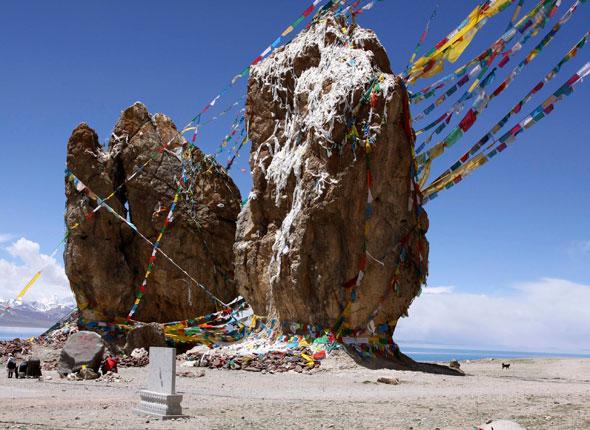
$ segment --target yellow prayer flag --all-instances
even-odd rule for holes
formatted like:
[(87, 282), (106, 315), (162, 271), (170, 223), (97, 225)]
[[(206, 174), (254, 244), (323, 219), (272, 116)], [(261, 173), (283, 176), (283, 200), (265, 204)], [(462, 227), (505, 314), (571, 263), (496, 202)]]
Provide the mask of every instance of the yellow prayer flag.
[(479, 83), (479, 79), (476, 79), (472, 84), (468, 90), (469, 93), (472, 93), (475, 88), (476, 88)]
[(21, 291), (17, 297), (16, 300), (20, 300), (27, 292), (30, 288), (37, 280), (40, 276), (41, 275), (41, 271), (38, 271), (33, 277), (26, 285)]
[(283, 37), (284, 37), (289, 34), (289, 33), (293, 31), (293, 26), (290, 26), (286, 29), (285, 29), (281, 35)]
[(458, 59), (469, 45), (478, 31), (478, 26), (470, 30), (463, 35), (461, 39), (460, 39), (452, 45), (448, 51), (446, 56), (448, 61), (452, 63), (456, 62)]

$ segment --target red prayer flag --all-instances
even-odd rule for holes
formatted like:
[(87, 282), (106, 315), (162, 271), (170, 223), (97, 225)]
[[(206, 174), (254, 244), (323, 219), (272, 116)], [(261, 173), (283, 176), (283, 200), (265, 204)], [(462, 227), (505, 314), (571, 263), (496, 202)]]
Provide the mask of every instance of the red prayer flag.
[(435, 47), (435, 49), (440, 49), (444, 44), (448, 42), (448, 40), (449, 39), (445, 38), (439, 42)]
[(571, 85), (579, 80), (579, 76), (576, 74), (575, 73), (566, 83), (566, 85), (571, 86)]
[(459, 124), (459, 126), (463, 132), (465, 132), (471, 128), (477, 117), (475, 111), (471, 108), (464, 117)]
[(499, 63), (498, 66), (502, 68), (503, 67), (507, 64), (509, 60), (509, 56), (507, 55), (505, 55)]
[(507, 86), (507, 82), (505, 80), (503, 83), (494, 90), (493, 95), (494, 97), (501, 93)]

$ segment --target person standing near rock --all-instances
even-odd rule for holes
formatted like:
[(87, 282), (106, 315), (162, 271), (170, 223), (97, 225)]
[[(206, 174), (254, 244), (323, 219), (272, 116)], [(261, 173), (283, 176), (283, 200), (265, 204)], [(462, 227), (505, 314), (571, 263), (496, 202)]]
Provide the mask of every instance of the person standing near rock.
[(28, 362), (27, 360), (23, 360), (18, 367), (17, 377), (23, 379), (26, 377), (27, 372)]
[(9, 354), (9, 356), (6, 367), (7, 367), (8, 373), (8, 378), (12, 378), (13, 374), (16, 371), (17, 365), (16, 359), (14, 358), (13, 354)]

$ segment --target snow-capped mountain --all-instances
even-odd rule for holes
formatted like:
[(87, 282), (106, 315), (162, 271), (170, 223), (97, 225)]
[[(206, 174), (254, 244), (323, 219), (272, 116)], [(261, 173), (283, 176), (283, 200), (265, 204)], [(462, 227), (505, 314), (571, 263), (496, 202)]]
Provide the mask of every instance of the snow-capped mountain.
[[(71, 302), (60, 303), (54, 300), (40, 301), (29, 301), (25, 302), (12, 300), (6, 300), (0, 299), (0, 326), (39, 327), (48, 327), (70, 313), (76, 306)], [(8, 306), (9, 310), (5, 311)]]

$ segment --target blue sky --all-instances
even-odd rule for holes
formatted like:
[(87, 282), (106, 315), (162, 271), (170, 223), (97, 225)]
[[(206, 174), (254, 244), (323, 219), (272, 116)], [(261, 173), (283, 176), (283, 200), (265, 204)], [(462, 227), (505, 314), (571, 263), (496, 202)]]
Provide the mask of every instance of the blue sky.
[[(0, 216), (0, 257), (12, 262), (16, 257), (6, 247), (20, 236), (40, 244), (40, 253), (49, 253), (63, 234), (64, 186), (63, 171), (67, 138), (78, 122), (88, 122), (106, 140), (121, 110), (139, 99), (153, 112), (166, 113), (181, 127), (307, 7), (308, 1), (191, 2), (117, 1), (96, 2), (7, 1), (0, 16), (2, 66), (0, 70), (0, 190), (2, 197)], [(426, 207), (430, 217), (430, 287), (450, 287), (456, 293), (519, 297), (518, 285), (545, 279), (558, 279), (581, 285), (590, 285), (590, 202), (588, 190), (590, 147), (589, 109), (590, 84), (584, 82), (544, 120), (518, 137), (517, 144), (456, 187), (445, 192)], [(434, 174), (442, 170), (468, 146), (472, 144), (542, 77), (588, 29), (590, 5), (584, 5), (560, 32), (553, 43), (532, 63), (506, 93), (494, 100), (473, 129), (434, 168)], [(361, 25), (375, 30), (389, 54), (394, 71), (401, 72), (437, 0), (404, 1), (384, 0), (357, 19)], [(439, 0), (440, 6), (424, 48), (428, 48), (455, 27), (477, 3), (472, 1)], [(467, 60), (487, 46), (506, 26), (513, 9), (491, 19), (462, 57)], [(522, 111), (519, 120), (590, 59), (589, 45)], [(233, 119), (233, 112), (205, 129), (199, 144), (206, 152), (214, 152)], [(240, 171), (248, 159), (245, 152), (231, 174), (245, 196), (250, 186), (249, 174)], [(244, 94), (244, 82), (217, 102), (221, 108), (239, 99)], [(524, 47), (518, 60), (538, 42), (546, 30)], [(566, 0), (556, 15), (560, 17), (573, 1)], [(528, 10), (535, 2), (526, 0), (524, 10)], [(419, 80), (417, 89), (428, 83)]]

